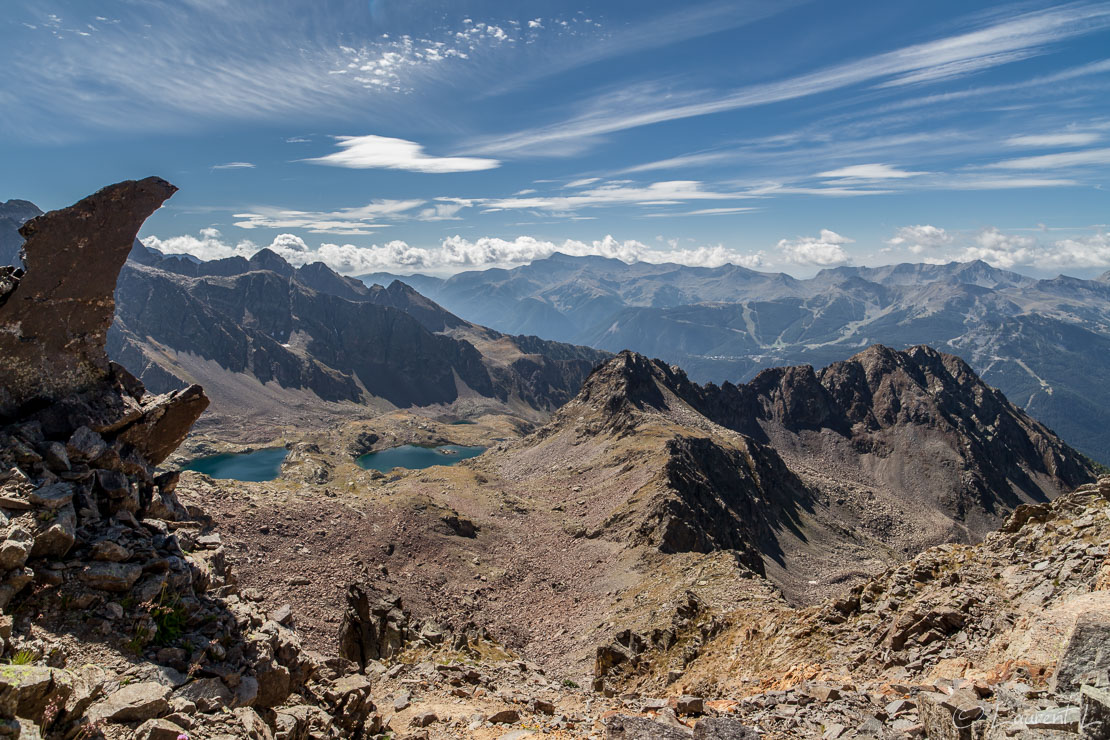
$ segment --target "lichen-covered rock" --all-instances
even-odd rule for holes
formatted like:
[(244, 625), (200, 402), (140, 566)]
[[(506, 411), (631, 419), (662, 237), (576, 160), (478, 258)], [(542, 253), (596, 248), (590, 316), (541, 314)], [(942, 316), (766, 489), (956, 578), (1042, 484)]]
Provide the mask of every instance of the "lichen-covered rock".
[(2, 665), (0, 669), (0, 717), (19, 717), (32, 720), (41, 725), (46, 708), (53, 706), (55, 712), (60, 711), (73, 692), (74, 681), (71, 675), (65, 671), (49, 667), (25, 665)]

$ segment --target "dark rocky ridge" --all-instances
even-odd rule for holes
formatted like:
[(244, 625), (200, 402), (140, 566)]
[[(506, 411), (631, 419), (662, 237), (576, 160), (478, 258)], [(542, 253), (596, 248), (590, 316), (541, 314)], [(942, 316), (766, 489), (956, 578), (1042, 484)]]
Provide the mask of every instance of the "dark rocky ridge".
[[(666, 445), (664, 473), (650, 493), (637, 492), (607, 518), (605, 526), (618, 540), (627, 529), (666, 552), (732, 550), (754, 571), (764, 573), (760, 558), (788, 569), (789, 552), (867, 537), (906, 553), (943, 541), (977, 541), (1022, 503), (1043, 502), (1095, 478), (1091, 463), (981, 380), (958, 358), (922, 346), (900, 352), (877, 346), (816, 372), (810, 366), (768, 369), (747, 385), (697, 385), (678, 368), (626, 351), (590, 375), (578, 397), (524, 445), (535, 445), (566, 432), (582, 438), (632, 439), (665, 425), (676, 430)], [(804, 531), (815, 516), (830, 528), (814, 543)]]

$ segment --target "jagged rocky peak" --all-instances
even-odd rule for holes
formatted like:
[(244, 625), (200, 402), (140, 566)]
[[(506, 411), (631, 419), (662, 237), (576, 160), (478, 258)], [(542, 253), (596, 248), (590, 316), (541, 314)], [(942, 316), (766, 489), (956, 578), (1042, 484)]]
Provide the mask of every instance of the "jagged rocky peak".
[[(698, 390), (681, 369), (628, 350), (624, 350), (607, 362), (597, 367), (585, 381), (575, 401), (576, 405), (588, 407), (603, 414), (614, 415), (634, 409), (642, 411), (650, 409), (661, 411), (668, 408), (668, 395), (691, 396)], [(578, 414), (577, 409), (566, 414)]]
[[(540, 434), (540, 439), (556, 436), (566, 428), (576, 436), (609, 435), (615, 439), (666, 428), (676, 436), (669, 449), (667, 490), (677, 493), (664, 516), (647, 518), (668, 525), (648, 538), (671, 550), (716, 548), (739, 549), (736, 543), (712, 534), (713, 523), (727, 520), (721, 512), (738, 512), (739, 521), (769, 521), (745, 532), (745, 541), (771, 553), (782, 518), (770, 510), (755, 518), (746, 513), (748, 498), (769, 501), (791, 521), (793, 506), (806, 505), (813, 491), (823, 491), (815, 500), (840, 501), (831, 518), (874, 534), (886, 546), (905, 553), (948, 540), (975, 541), (995, 527), (1019, 504), (1047, 500), (1094, 479), (1093, 464), (983, 381), (961, 359), (921, 345), (901, 351), (878, 345), (818, 371), (807, 365), (767, 369), (747, 384), (697, 385), (679, 369), (626, 350), (591, 374), (580, 393)], [(754, 484), (726, 476), (730, 457), (749, 471)], [(709, 507), (708, 491), (737, 491)]]

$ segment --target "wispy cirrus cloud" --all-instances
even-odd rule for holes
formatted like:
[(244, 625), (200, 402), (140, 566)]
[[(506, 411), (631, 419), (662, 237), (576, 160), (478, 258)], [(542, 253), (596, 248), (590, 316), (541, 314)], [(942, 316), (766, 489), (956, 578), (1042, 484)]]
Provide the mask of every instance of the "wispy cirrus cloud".
[(1042, 148), (1067, 147), (1074, 147), (1090, 145), (1102, 138), (1100, 134), (1095, 132), (1073, 132), (1065, 133), (1014, 136), (1007, 139), (1006, 144), (1013, 147)]
[(635, 105), (611, 105), (612, 92), (585, 103), (586, 112), (563, 122), (506, 135), (475, 139), (469, 149), (477, 153), (511, 155), (533, 152), (542, 147), (553, 154), (573, 154), (597, 143), (600, 136), (643, 126), (802, 98), (868, 83), (956, 78), (1043, 52), (1053, 43), (1110, 27), (1110, 7), (1102, 3), (1074, 3), (1062, 7), (1025, 13), (969, 32), (876, 55), (771, 83), (757, 84), (722, 94), (708, 92), (684, 97), (697, 99), (675, 105), (658, 105), (655, 100), (675, 98), (658, 89), (653, 96), (645, 85), (634, 92)]
[(234, 214), (235, 225), (244, 229), (301, 229), (313, 233), (325, 233), (349, 235), (370, 234), (389, 225), (384, 219), (409, 217), (413, 210), (425, 204), (425, 200), (376, 200), (364, 206), (337, 210), (328, 212), (291, 210), (268, 207), (259, 207), (247, 212)]
[(586, 208), (625, 205), (674, 205), (691, 201), (748, 199), (756, 196), (747, 192), (713, 190), (700, 181), (677, 180), (656, 182), (644, 185), (618, 182), (607, 182), (592, 188), (581, 190), (572, 195), (548, 195), (536, 194), (503, 198), (484, 199), (477, 201), (486, 212), (513, 210), (531, 210), (551, 212), (571, 212)]
[(988, 168), (1014, 170), (1034, 170), (1057, 169), (1110, 164), (1110, 147), (1023, 157), (1006, 160), (988, 165)]
[(212, 166), (211, 169), (216, 170), (252, 169), (256, 168), (255, 164), (248, 162), (240, 162), (230, 162)]
[(40, 2), (13, 0), (5, 6), (5, 17), (23, 30), (0, 44), (0, 62), (15, 80), (52, 93), (0, 114), (5, 129), (29, 138), (89, 136), (94, 129), (180, 131), (213, 121), (309, 121), (361, 117), (412, 119), (398, 113), (415, 109), (420, 103), (405, 97), (411, 92), (437, 86), (450, 88), (515, 58), (529, 65), (542, 64), (546, 56), (522, 51), (532, 45), (574, 36), (582, 46), (601, 32), (598, 21), (586, 25), (577, 15), (531, 27), (515, 22), (443, 16), (438, 23), (408, 22), (422, 31), (384, 34), (368, 3), (312, 4), (289, 0), (200, 3), (128, 3), (118, 19), (94, 15), (82, 4), (61, 0), (59, 13), (45, 14)]
[(492, 169), (501, 165), (497, 159), (468, 157), (426, 155), (423, 145), (408, 140), (374, 135), (334, 137), (340, 150), (327, 155), (301, 160), (308, 163), (357, 169), (392, 169), (426, 173), (446, 173), (469, 172)]

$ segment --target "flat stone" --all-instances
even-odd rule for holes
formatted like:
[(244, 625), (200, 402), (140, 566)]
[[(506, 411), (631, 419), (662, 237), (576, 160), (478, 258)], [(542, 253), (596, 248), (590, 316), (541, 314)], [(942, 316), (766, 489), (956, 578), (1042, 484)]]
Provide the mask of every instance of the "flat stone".
[(105, 699), (89, 708), (88, 716), (92, 721), (103, 720), (115, 722), (142, 722), (159, 717), (169, 712), (170, 706), (168, 699), (171, 689), (156, 682), (141, 682), (123, 686)]
[(759, 740), (760, 734), (753, 728), (736, 719), (721, 717), (701, 719), (694, 725), (693, 736), (695, 740)]
[(33, 542), (29, 533), (24, 530), (17, 530), (21, 536), (17, 539), (11, 531), (9, 537), (0, 544), (0, 571), (7, 571), (22, 566), (27, 560), (30, 555), (33, 546)]
[(986, 713), (976, 696), (969, 691), (959, 690), (950, 695), (924, 691), (916, 696), (921, 723), (929, 740), (971, 740), (980, 736), (987, 722), (984, 718)]
[(293, 614), (291, 605), (287, 604), (284, 604), (269, 614), (269, 619), (280, 624), (288, 624), (292, 619)]
[(79, 572), (78, 576), (82, 582), (90, 587), (106, 591), (122, 593), (131, 590), (142, 574), (142, 565), (134, 564), (107, 562), (95, 562), (87, 565)]
[(5, 509), (13, 511), (25, 511), (33, 508), (31, 502), (25, 498), (12, 494), (4, 493), (0, 495), (0, 509)]
[(497, 724), (513, 724), (519, 721), (520, 717), (517, 710), (509, 708), (500, 710), (488, 716), (486, 721)]
[(839, 699), (841, 695), (837, 688), (828, 686), (816, 685), (818, 686), (811, 686), (806, 688), (806, 693), (818, 702), (825, 703)]
[(216, 549), (222, 545), (222, 537), (217, 533), (211, 533), (213, 534), (203, 535), (196, 539), (196, 544), (199, 549)]
[(63, 558), (68, 552), (76, 541), (76, 531), (77, 523), (76, 514), (72, 503), (67, 503), (55, 511), (53, 517), (41, 523), (42, 528), (34, 534), (34, 541), (31, 552), (31, 557)]
[(1077, 694), (1082, 684), (1103, 685), (1110, 683), (1110, 615), (1102, 611), (1090, 610), (1079, 615), (1064, 651), (1058, 662), (1051, 687), (1055, 693), (1065, 695)]
[(1028, 729), (1073, 732), (1078, 732), (1080, 720), (1080, 707), (1061, 707), (1060, 708), (1043, 710), (1022, 718), (1022, 722)]
[(426, 712), (415, 715), (410, 721), (411, 726), (420, 728), (427, 727), (439, 720), (438, 716), (433, 712)]
[(110, 540), (102, 540), (93, 544), (91, 551), (92, 560), (108, 562), (123, 562), (130, 558), (132, 554), (128, 549)]
[(58, 510), (73, 500), (74, 490), (72, 483), (59, 482), (33, 490), (27, 498), (33, 505), (51, 510)]
[(71, 436), (66, 445), (66, 451), (71, 461), (89, 462), (99, 457), (107, 449), (107, 445), (101, 436), (92, 431), (86, 426), (80, 426)]
[(248, 676), (242, 676), (235, 690), (232, 704), (236, 707), (250, 707), (254, 705), (258, 697), (260, 684), (256, 677)]
[(692, 732), (684, 730), (645, 718), (618, 714), (605, 718), (603, 722), (605, 729), (605, 739), (610, 740), (690, 740), (693, 736)]
[(54, 702), (63, 707), (74, 691), (73, 677), (63, 670), (41, 666), (21, 665), (1, 665), (0, 670), (0, 716), (18, 716), (41, 724), (44, 712), (47, 706)]
[(912, 700), (904, 699), (897, 699), (890, 702), (886, 705), (885, 710), (888, 716), (893, 717), (906, 712), (916, 709), (916, 705)]
[(70, 462), (64, 445), (58, 442), (49, 442), (42, 446), (43, 459), (49, 469), (57, 473), (61, 473), (70, 469)]
[(204, 678), (192, 681), (173, 692), (173, 699), (182, 699), (193, 702), (200, 711), (207, 713), (217, 712), (231, 705), (235, 698), (224, 682), (218, 678)]
[(186, 734), (184, 728), (166, 719), (149, 719), (137, 728), (132, 736), (132, 740), (177, 740), (181, 734)]
[(681, 715), (692, 715), (704, 713), (704, 700), (700, 697), (684, 695), (679, 697), (675, 700), (674, 707), (676, 712)]
[(1080, 724), (1079, 731), (1082, 737), (1091, 740), (1110, 737), (1110, 690), (1085, 685), (1081, 688), (1080, 711)]

